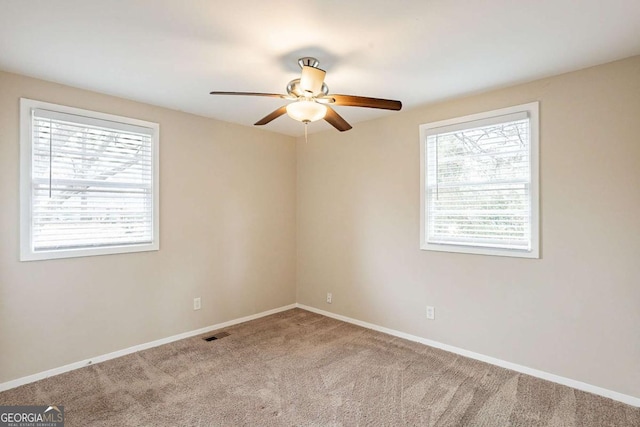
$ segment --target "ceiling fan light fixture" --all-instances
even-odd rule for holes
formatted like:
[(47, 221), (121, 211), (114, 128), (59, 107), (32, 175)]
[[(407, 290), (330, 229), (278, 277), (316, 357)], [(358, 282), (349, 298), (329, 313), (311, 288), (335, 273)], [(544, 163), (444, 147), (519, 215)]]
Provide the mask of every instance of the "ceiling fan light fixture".
[(288, 115), (295, 120), (306, 123), (320, 120), (325, 117), (327, 110), (327, 106), (308, 100), (299, 100), (301, 101), (294, 102), (287, 105), (286, 110)]
[(268, 97), (285, 99), (294, 102), (280, 107), (256, 122), (256, 126), (265, 125), (280, 117), (286, 113), (290, 117), (305, 124), (323, 119), (340, 132), (347, 131), (353, 127), (331, 107), (325, 104), (340, 106), (362, 107), (396, 111), (402, 109), (402, 102), (393, 100), (347, 95), (329, 94), (329, 89), (324, 80), (326, 72), (318, 67), (319, 61), (312, 57), (303, 57), (298, 60), (301, 70), (301, 77), (290, 81), (286, 87), (287, 94), (268, 93), (213, 91), (209, 93), (213, 95), (235, 95)]

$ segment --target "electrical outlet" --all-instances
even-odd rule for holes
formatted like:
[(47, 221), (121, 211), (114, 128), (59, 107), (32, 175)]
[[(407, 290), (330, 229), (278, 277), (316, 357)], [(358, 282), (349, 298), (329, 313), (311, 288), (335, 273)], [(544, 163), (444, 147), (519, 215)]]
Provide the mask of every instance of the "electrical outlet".
[(427, 319), (434, 320), (435, 318), (435, 308), (432, 306), (427, 306), (426, 311), (426, 315)]
[(326, 302), (329, 304), (333, 303), (332, 302), (332, 293), (327, 293)]
[(193, 304), (193, 309), (196, 310), (200, 310), (201, 308), (201, 298), (199, 297), (195, 298), (194, 297)]

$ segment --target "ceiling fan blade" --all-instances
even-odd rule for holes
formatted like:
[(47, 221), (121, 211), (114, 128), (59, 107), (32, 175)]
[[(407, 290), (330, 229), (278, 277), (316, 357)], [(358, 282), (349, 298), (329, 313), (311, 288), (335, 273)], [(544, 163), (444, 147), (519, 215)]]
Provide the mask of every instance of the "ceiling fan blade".
[(266, 93), (244, 92), (233, 92), (217, 91), (213, 91), (209, 93), (212, 95), (230, 95), (253, 96), (273, 97), (280, 98), (286, 98), (290, 97), (288, 95), (280, 94)]
[(324, 119), (325, 120), (341, 132), (343, 132), (351, 129), (353, 127), (333, 109), (327, 105), (327, 110)]
[(362, 107), (382, 109), (398, 111), (402, 108), (402, 104), (400, 101), (366, 97), (348, 95), (330, 94), (329, 96), (335, 99), (334, 105)]
[(281, 116), (286, 113), (286, 106), (283, 106), (269, 114), (254, 124), (260, 126), (260, 125), (264, 125)]
[(317, 68), (305, 65), (302, 69), (300, 81), (300, 88), (304, 91), (314, 95), (320, 94), (322, 91), (322, 86), (326, 73), (324, 70)]

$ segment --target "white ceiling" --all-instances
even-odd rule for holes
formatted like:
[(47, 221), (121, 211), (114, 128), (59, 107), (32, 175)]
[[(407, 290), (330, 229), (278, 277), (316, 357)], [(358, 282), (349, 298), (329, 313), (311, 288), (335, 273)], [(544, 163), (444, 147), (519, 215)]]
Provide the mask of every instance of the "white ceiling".
[[(299, 76), (297, 57), (316, 56), (327, 73), (326, 81), (331, 92), (402, 100), (405, 109), (447, 98), (531, 80), (640, 54), (640, 0), (416, 0), (412, 1), (366, 0), (298, 0), (294, 1), (264, 0), (100, 0), (0, 0), (0, 69), (249, 126), (284, 103), (279, 99), (244, 97), (215, 97), (208, 94), (211, 90), (273, 92), (284, 93), (287, 82)], [(335, 107), (351, 123), (397, 113), (353, 107)], [(301, 135), (304, 126), (283, 115), (263, 128), (290, 135)], [(332, 128), (322, 121), (310, 125), (311, 132)]]

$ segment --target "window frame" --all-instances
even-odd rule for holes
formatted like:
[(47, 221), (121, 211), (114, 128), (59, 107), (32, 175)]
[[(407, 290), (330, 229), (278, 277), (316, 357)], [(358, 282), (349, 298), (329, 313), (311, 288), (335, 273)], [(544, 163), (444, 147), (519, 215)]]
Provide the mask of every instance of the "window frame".
[[(527, 258), (540, 258), (540, 225), (539, 180), (539, 101), (524, 104), (433, 122), (423, 124), (419, 126), (420, 141), (420, 250), (487, 255)], [(428, 159), (427, 138), (428, 130), (462, 124), (469, 122), (491, 119), (523, 112), (527, 112), (530, 122), (530, 136), (529, 153), (531, 177), (530, 192), (531, 220), (530, 224), (531, 240), (531, 249), (527, 250), (481, 246), (465, 245), (450, 243), (445, 244), (428, 242), (426, 233), (428, 229), (427, 188)]]
[[(142, 120), (57, 104), (24, 98), (20, 98), (20, 212), (19, 216), (20, 224), (20, 261), (30, 261), (130, 253), (136, 252), (157, 251), (160, 247), (159, 226), (160, 222), (159, 197), (159, 124)], [(86, 117), (90, 119), (104, 120), (127, 125), (132, 125), (151, 129), (152, 175), (152, 243), (126, 245), (118, 245), (88, 248), (57, 249), (37, 252), (33, 250), (32, 213), (32, 161), (33, 141), (32, 137), (33, 129), (32, 113), (33, 109), (41, 109)]]

